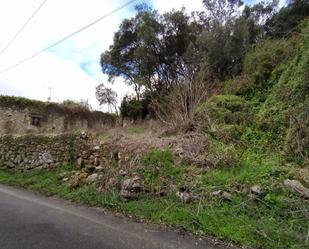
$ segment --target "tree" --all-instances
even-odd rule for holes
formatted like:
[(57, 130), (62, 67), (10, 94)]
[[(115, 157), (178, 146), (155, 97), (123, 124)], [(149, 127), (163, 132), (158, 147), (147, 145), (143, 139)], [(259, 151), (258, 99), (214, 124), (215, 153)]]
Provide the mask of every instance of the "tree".
[(239, 7), (243, 5), (242, 1), (232, 0), (203, 0), (206, 10), (206, 24), (202, 34), (199, 39), (199, 55), (202, 57), (201, 72), (209, 72), (206, 77), (219, 80), (224, 80), (235, 76), (241, 72), (244, 57), (247, 51), (264, 36), (263, 24), (275, 13), (278, 4), (278, 0), (263, 2), (251, 6), (245, 6), (242, 13)]
[(243, 1), (239, 0), (203, 0), (203, 3), (205, 7), (207, 12), (207, 16), (209, 17), (209, 21), (214, 22), (224, 23), (231, 20), (232, 18), (236, 17), (235, 13), (239, 11), (239, 8), (243, 5)]
[(180, 11), (174, 11), (161, 15), (148, 7), (143, 6), (138, 8), (138, 12), (134, 18), (124, 20), (120, 26), (119, 31), (115, 33), (113, 45), (101, 55), (101, 63), (102, 71), (109, 76), (109, 81), (113, 81), (117, 77), (122, 77), (130, 85), (134, 85), (138, 100), (139, 98), (141, 89), (145, 87), (149, 92), (165, 91), (174, 85), (176, 85), (186, 77), (191, 77), (192, 71), (197, 70), (192, 62), (187, 56), (188, 46), (193, 52), (196, 39), (201, 31), (201, 26), (195, 22), (185, 13), (184, 9)]
[(108, 106), (108, 111), (110, 112), (114, 107), (114, 109), (118, 114), (117, 105), (117, 93), (110, 88), (106, 87), (103, 83), (96, 87), (96, 97), (99, 103), (99, 105), (103, 105), (107, 104)]
[(269, 36), (274, 37), (282, 37), (287, 36), (292, 34), (294, 30), (303, 19), (308, 18), (309, 14), (309, 0), (288, 0), (288, 5), (284, 7), (269, 20), (266, 24), (267, 32)]

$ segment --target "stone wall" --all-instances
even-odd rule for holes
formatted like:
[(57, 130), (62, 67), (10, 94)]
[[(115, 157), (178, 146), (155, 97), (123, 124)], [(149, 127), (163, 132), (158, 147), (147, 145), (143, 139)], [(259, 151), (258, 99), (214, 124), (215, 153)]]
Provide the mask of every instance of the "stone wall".
[(46, 168), (52, 168), (70, 163), (74, 163), (81, 153), (83, 151), (88, 150), (92, 147), (90, 140), (86, 136), (72, 135), (49, 136), (31, 135), (15, 137), (13, 136), (0, 136), (0, 166), (15, 169), (23, 169)]

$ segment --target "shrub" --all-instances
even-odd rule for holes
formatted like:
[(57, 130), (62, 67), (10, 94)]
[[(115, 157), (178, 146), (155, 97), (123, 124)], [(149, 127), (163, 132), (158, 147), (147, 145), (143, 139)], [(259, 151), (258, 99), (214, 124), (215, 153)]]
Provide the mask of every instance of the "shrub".
[(295, 109), (290, 115), (290, 123), (285, 140), (284, 145), (284, 150), (288, 159), (293, 160), (309, 162), (309, 101), (306, 102), (308, 103), (304, 103), (304, 108)]
[(289, 126), (290, 119), (290, 115), (294, 110), (303, 111), (304, 103), (308, 103), (309, 81), (309, 40), (306, 38), (309, 32), (309, 24), (308, 28), (304, 30), (300, 37), (302, 37), (296, 49), (294, 58), (286, 62), (286, 68), (280, 77), (278, 82), (274, 87), (262, 107), (258, 115), (258, 124), (265, 129), (273, 131), (280, 135), (285, 135), (286, 130)]
[(260, 98), (267, 95), (267, 91), (276, 83), (278, 79), (276, 76), (280, 75), (273, 70), (286, 61), (293, 53), (293, 46), (290, 41), (282, 40), (266, 40), (262, 42), (246, 55), (244, 62), (244, 66), (243, 75), (240, 79), (236, 79), (241, 82), (238, 92), (240, 95), (251, 98), (259, 94), (261, 95)]
[(123, 100), (122, 101), (120, 108), (121, 117), (130, 119), (135, 120), (141, 119), (145, 119), (149, 113), (150, 113), (148, 108), (149, 102), (150, 101), (146, 98), (138, 99), (134, 97), (131, 97), (125, 96)]
[(253, 119), (253, 115), (251, 111), (252, 105), (247, 101), (241, 97), (233, 95), (216, 95), (211, 98), (201, 106), (197, 110), (196, 115), (198, 119), (202, 119), (203, 124), (203, 128), (206, 133), (211, 135), (218, 140), (226, 142), (233, 141), (240, 138), (242, 132), (243, 126), (252, 124)]

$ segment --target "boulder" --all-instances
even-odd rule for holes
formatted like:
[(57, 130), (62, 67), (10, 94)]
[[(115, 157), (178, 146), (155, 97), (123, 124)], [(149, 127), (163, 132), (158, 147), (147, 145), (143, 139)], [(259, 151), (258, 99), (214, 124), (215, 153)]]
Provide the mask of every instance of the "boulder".
[(94, 164), (95, 166), (99, 166), (100, 164), (100, 159), (97, 157), (95, 157), (94, 160)]
[(127, 175), (128, 173), (128, 172), (124, 170), (120, 170), (119, 173), (119, 175), (123, 176), (123, 177)]
[(284, 183), (285, 187), (289, 189), (292, 192), (304, 198), (309, 199), (309, 188), (307, 188), (300, 183), (299, 181), (295, 180), (290, 180), (288, 179), (284, 181)]
[(185, 204), (190, 202), (198, 198), (195, 196), (193, 196), (189, 189), (185, 188), (186, 187), (181, 187), (177, 193), (176, 191), (176, 194), (179, 198), (181, 201), (181, 202)]
[(77, 159), (77, 164), (80, 169), (84, 167), (84, 159), (80, 157)]
[(81, 156), (83, 159), (88, 159), (88, 152), (86, 151), (82, 151)]
[(263, 190), (262, 187), (258, 185), (253, 185), (255, 186), (252, 186), (250, 190), (251, 194), (258, 196), (261, 196), (263, 194)]
[(81, 183), (80, 182), (79, 178), (78, 177), (74, 177), (69, 183), (69, 187), (72, 189), (75, 189), (79, 187)]
[(231, 194), (227, 192), (223, 192), (222, 194), (222, 198), (227, 201), (232, 201), (232, 194)]
[(85, 140), (89, 138), (88, 133), (87, 135), (86, 131), (82, 131), (80, 135), (80, 138)]
[(97, 166), (96, 168), (95, 166), (95, 171), (100, 172), (104, 171), (104, 167), (102, 166)]
[(139, 193), (141, 193), (143, 189), (143, 185), (141, 177), (137, 176), (134, 177), (129, 179), (124, 180), (121, 186), (121, 196), (126, 199), (135, 199), (138, 197)]
[(220, 190), (216, 191), (215, 191), (210, 194), (214, 197), (217, 197), (221, 195), (222, 191)]
[(90, 184), (96, 182), (98, 180), (99, 176), (97, 173), (95, 173), (90, 175), (89, 175), (86, 180), (87, 183)]
[(100, 150), (100, 146), (95, 146), (94, 148), (93, 146), (93, 151), (99, 151)]
[(78, 175), (78, 179), (82, 181), (85, 181), (88, 177), (88, 173), (84, 172), (80, 172)]
[(187, 192), (184, 192), (178, 191), (176, 194), (179, 198), (182, 203), (184, 204), (188, 203), (192, 201), (192, 197), (191, 193)]

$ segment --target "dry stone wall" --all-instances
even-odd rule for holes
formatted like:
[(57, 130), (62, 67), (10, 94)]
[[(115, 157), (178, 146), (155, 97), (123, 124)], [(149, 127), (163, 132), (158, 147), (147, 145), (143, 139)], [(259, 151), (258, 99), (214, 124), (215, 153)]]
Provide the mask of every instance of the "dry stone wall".
[(46, 168), (52, 168), (66, 164), (75, 162), (82, 151), (88, 150), (91, 146), (90, 140), (86, 137), (70, 134), (65, 134), (67, 135), (52, 136), (31, 135), (15, 137), (13, 136), (0, 136), (0, 163), (1, 167), (6, 167), (12, 169), (23, 169)]

